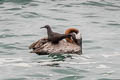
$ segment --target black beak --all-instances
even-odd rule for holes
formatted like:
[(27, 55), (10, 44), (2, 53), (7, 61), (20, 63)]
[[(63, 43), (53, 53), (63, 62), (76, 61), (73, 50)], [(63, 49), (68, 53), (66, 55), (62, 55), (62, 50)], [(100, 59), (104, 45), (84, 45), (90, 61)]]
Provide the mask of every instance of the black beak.
[(40, 29), (44, 28), (46, 27), (40, 27)]

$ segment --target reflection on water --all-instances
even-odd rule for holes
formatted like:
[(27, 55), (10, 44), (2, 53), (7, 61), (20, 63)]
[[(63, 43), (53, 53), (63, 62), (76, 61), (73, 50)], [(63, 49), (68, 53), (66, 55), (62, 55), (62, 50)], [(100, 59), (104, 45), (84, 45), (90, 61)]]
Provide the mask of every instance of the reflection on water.
[[(119, 24), (120, 18), (120, 1), (118, 0), (62, 0), (9, 0), (0, 0), (0, 75), (0, 80), (90, 80), (118, 80), (120, 79), (119, 74), (120, 76), (119, 67), (120, 65), (118, 61), (119, 61), (120, 53), (119, 55), (120, 49), (120, 36), (119, 38), (120, 32), (120, 22)], [(53, 30), (57, 32), (64, 33), (65, 29), (72, 27), (78, 28), (81, 32), (83, 37), (83, 55), (79, 56), (80, 55), (72, 55), (71, 54), (72, 58), (64, 58), (64, 60), (54, 60), (53, 58), (43, 55), (45, 56), (39, 56), (35, 54), (29, 53), (28, 46), (33, 42), (47, 35), (46, 32), (39, 29), (42, 26), (46, 25), (47, 24), (48, 24), (52, 26)]]

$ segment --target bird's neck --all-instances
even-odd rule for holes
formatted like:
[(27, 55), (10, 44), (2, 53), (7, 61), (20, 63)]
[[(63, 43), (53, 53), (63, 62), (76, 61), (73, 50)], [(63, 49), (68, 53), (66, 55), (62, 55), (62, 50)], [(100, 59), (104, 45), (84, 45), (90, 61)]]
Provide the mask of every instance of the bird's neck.
[(47, 28), (47, 32), (48, 36), (51, 35), (52, 31), (51, 28)]

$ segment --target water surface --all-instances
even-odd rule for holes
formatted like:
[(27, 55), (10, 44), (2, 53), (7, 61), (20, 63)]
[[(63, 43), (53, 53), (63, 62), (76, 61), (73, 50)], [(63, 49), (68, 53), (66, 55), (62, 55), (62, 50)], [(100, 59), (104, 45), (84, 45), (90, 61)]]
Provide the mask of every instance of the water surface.
[[(120, 80), (120, 67), (119, 69), (120, 63), (119, 64), (120, 59), (120, 32), (120, 0), (0, 0), (0, 75), (0, 80)], [(52, 62), (53, 59), (46, 56), (39, 56), (35, 54), (30, 53), (28, 47), (32, 42), (36, 41), (42, 37), (46, 36), (46, 30), (44, 29), (40, 30), (39, 28), (47, 24), (52, 26), (53, 30), (57, 32), (64, 33), (65, 29), (72, 27), (78, 28), (81, 31), (83, 39), (83, 55), (79, 56), (80, 55), (72, 55), (73, 59), (69, 58), (66, 58), (65, 61), (56, 61)]]

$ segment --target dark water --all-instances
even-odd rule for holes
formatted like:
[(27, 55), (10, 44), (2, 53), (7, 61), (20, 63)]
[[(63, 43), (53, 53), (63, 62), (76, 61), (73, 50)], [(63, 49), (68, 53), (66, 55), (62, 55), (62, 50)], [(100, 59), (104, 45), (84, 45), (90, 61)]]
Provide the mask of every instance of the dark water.
[[(120, 0), (0, 0), (0, 80), (120, 80), (120, 44)], [(46, 30), (40, 30), (39, 28), (42, 26), (46, 25), (47, 24), (51, 25), (54, 30), (63, 33), (67, 28), (72, 27), (78, 28), (81, 32), (83, 37), (83, 48), (84, 54), (80, 56), (78, 55), (72, 55), (73, 59), (68, 58), (63, 61), (58, 61), (52, 62), (51, 63), (52, 59), (47, 56), (37, 56), (39, 55), (29, 53), (28, 46), (33, 42), (37, 40), (46, 35)], [(56, 64), (54, 66), (50, 65), (52, 64)], [(47, 64), (49, 66), (44, 66)]]

